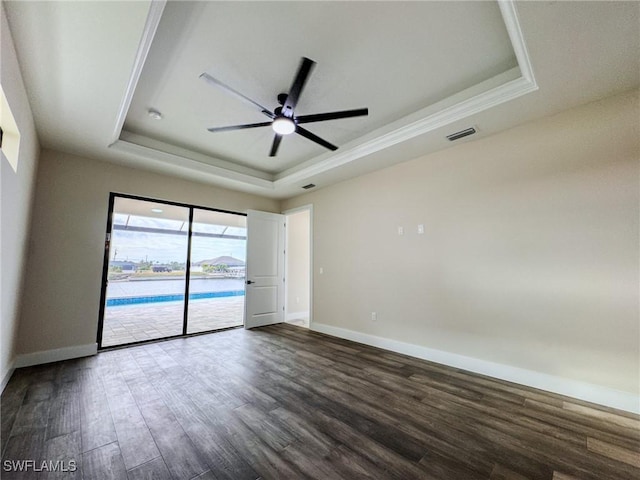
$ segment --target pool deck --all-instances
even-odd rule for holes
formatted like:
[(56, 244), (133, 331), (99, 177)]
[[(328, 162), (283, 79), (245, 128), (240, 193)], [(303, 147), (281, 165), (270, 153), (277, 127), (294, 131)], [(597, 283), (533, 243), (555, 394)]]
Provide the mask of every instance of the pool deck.
[[(107, 307), (105, 311), (102, 342), (103, 347), (113, 346), (146, 340), (157, 339), (182, 334), (183, 316), (183, 302), (178, 301), (128, 305)], [(189, 316), (188, 333), (195, 333), (243, 325), (244, 311), (244, 296), (225, 297), (191, 300), (189, 306)]]

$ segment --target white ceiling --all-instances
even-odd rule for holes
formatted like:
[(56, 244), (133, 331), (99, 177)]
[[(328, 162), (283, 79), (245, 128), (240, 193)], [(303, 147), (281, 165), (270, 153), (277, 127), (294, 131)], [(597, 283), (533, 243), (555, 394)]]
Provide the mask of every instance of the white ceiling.
[[(444, 136), (473, 124), (479, 133), (459, 142), (467, 142), (511, 127), (517, 124), (640, 86), (640, 2), (315, 2), (4, 2), (42, 146), (50, 148), (283, 199), (304, 192), (300, 187), (311, 182), (321, 186), (451, 146)], [(275, 108), (277, 94), (288, 90), (302, 55), (317, 61), (296, 109), (296, 115), (368, 107), (369, 116), (306, 125), (309, 130), (341, 147), (333, 153), (297, 135), (284, 138), (277, 157), (268, 157), (273, 134), (269, 127), (242, 131), (209, 133), (207, 127), (260, 122), (268, 119), (233, 96), (198, 79), (204, 71), (267, 107)], [(153, 120), (146, 114), (149, 107), (163, 112), (163, 120)]]

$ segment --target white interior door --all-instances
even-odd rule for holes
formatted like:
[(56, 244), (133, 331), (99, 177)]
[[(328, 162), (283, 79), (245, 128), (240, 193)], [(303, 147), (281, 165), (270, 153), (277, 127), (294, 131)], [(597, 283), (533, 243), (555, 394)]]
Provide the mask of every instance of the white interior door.
[(247, 239), (246, 290), (245, 296), (246, 306), (245, 328), (251, 328), (266, 325), (284, 322), (284, 280), (285, 215), (249, 210), (247, 217)]

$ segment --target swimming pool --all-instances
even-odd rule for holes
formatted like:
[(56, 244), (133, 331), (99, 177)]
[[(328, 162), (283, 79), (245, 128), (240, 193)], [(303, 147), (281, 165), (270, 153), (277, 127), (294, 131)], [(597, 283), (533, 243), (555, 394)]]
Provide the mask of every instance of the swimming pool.
[[(161, 295), (149, 295), (128, 297), (108, 298), (106, 302), (107, 307), (130, 305), (138, 304), (153, 303), (176, 301), (184, 301), (184, 294), (165, 294)], [(200, 292), (192, 293), (189, 296), (189, 300), (194, 300), (210, 298), (214, 298), (238, 296), (245, 296), (245, 290), (230, 290), (228, 291)]]
[[(184, 301), (185, 278), (177, 279), (150, 279), (130, 281), (112, 281), (108, 283), (106, 307), (164, 302)], [(238, 296), (244, 295), (244, 279), (234, 278), (212, 279), (195, 278), (190, 281), (189, 292), (189, 299), (194, 300), (212, 298)]]

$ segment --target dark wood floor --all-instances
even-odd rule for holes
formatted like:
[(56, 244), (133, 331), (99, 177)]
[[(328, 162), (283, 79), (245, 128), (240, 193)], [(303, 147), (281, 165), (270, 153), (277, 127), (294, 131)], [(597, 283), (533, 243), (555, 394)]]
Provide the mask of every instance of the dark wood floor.
[[(501, 479), (591, 480), (640, 478), (640, 422), (638, 417), (310, 332), (293, 326), (281, 325), (246, 331), (240, 329), (102, 353), (94, 357), (17, 370), (2, 396), (2, 478), (167, 479), (409, 479), (416, 478), (450, 480)], [(62, 461), (58, 468), (78, 464), (76, 472), (7, 472), (7, 460)]]

